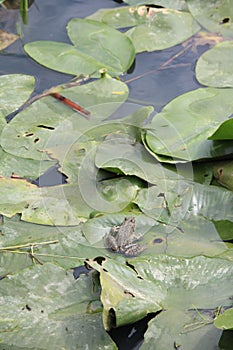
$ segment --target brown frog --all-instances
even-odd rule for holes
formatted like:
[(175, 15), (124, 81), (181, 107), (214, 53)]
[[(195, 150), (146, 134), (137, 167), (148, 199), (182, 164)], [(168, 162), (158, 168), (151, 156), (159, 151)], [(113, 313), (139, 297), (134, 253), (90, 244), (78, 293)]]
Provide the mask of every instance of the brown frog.
[(134, 256), (140, 253), (144, 250), (144, 247), (139, 244), (138, 242), (142, 235), (135, 235), (135, 217), (126, 217), (121, 225), (112, 227), (109, 233), (104, 236), (104, 240), (105, 246), (113, 251), (125, 254), (125, 255)]

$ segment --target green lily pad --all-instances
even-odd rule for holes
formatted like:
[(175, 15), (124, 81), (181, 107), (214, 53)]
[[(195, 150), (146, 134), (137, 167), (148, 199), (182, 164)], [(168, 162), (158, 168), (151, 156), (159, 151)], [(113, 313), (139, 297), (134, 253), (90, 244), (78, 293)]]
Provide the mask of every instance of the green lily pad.
[(159, 8), (150, 8), (149, 12), (145, 11), (145, 14), (142, 15), (146, 17), (146, 23), (135, 27), (127, 31), (126, 34), (132, 41), (134, 45), (137, 53), (138, 52), (160, 50), (171, 47), (180, 43), (186, 40), (200, 30), (200, 27), (197, 23), (189, 13), (176, 10)]
[(92, 277), (81, 276), (78, 281), (74, 281), (72, 274), (53, 264), (48, 263), (42, 266), (36, 266), (22, 270), (20, 273), (8, 277), (1, 281), (0, 287), (1, 295), (0, 309), (1, 314), (0, 333), (1, 343), (0, 347), (3, 349), (3, 344), (19, 347), (26, 349), (39, 349), (43, 350), (58, 348), (67, 348), (71, 350), (89, 348), (95, 348), (98, 342), (98, 349), (117, 349), (109, 336), (104, 330), (101, 321), (101, 315), (102, 307), (99, 298), (100, 289), (96, 286), (93, 290)]
[(66, 269), (74, 267), (78, 265), (82, 265), (87, 256), (93, 258), (98, 255), (101, 255), (101, 252), (95, 248), (90, 246), (88, 242), (83, 235), (81, 229), (81, 225), (69, 227), (61, 226), (51, 226), (39, 225), (22, 221), (18, 218), (14, 217), (11, 219), (4, 217), (3, 223), (0, 227), (2, 232), (0, 240), (0, 275), (2, 276), (15, 273), (20, 270), (32, 266), (37, 262), (43, 264), (46, 262), (52, 262)]
[(233, 42), (227, 41), (218, 44), (211, 49), (207, 51), (201, 55), (197, 62), (196, 69), (196, 75), (197, 79), (201, 84), (214, 87), (233, 87), (233, 64), (231, 58), (233, 55)]
[(213, 325), (214, 310), (204, 310), (200, 312), (192, 306), (191, 310), (181, 310), (175, 307), (168, 310), (160, 314), (149, 322), (147, 331), (144, 336), (144, 341), (140, 349), (145, 350), (156, 350), (163, 349), (164, 345), (167, 350), (172, 350), (176, 348), (183, 347), (184, 349), (197, 350), (203, 350), (201, 349), (211, 350), (217, 348), (218, 341), (221, 334)]
[(35, 78), (32, 76), (20, 74), (11, 74), (9, 75), (2, 75), (0, 78), (0, 112), (5, 116), (13, 112), (19, 108), (30, 96), (33, 91), (35, 82)]
[(68, 226), (77, 225), (81, 222), (85, 221), (92, 213), (99, 212), (111, 213), (121, 211), (130, 204), (135, 197), (141, 183), (137, 179), (123, 178), (119, 178), (111, 180), (106, 180), (98, 184), (95, 178), (96, 171), (94, 168), (93, 153), (90, 158), (85, 159), (85, 167), (81, 168), (79, 175), (79, 184), (67, 184), (40, 188), (24, 180), (4, 178), (0, 178), (0, 194), (1, 198), (0, 209), (1, 214), (11, 217), (18, 213), (22, 213), (22, 220), (39, 224), (50, 225), (54, 226), (59, 225)]
[[(138, 195), (134, 201), (144, 213), (158, 220), (162, 220), (167, 223), (178, 226), (182, 223), (182, 220), (187, 219), (187, 220), (193, 215), (199, 215), (211, 220), (224, 220), (233, 221), (233, 193), (230, 191), (219, 187), (202, 185), (202, 184), (188, 182), (180, 180), (181, 181), (162, 181), (156, 186), (152, 186), (147, 189), (141, 189), (138, 193)], [(221, 203), (221, 212), (219, 209), (219, 203)]]
[(186, 2), (191, 13), (201, 25), (207, 29), (211, 32), (216, 32), (221, 34), (226, 37), (233, 37), (233, 10), (231, 2), (227, 0), (223, 0), (220, 2), (217, 0), (187, 0)]
[(93, 128), (94, 125), (99, 124), (101, 120), (110, 115), (127, 99), (128, 93), (128, 87), (123, 83), (111, 78), (105, 74), (101, 79), (85, 85), (75, 87), (62, 91), (66, 97), (80, 104), (91, 112), (91, 118), (88, 120), (76, 112), (49, 96), (35, 102), (15, 117), (9, 124), (4, 127), (1, 137), (1, 144), (5, 151), (16, 156), (38, 160), (44, 159), (51, 160), (47, 155), (40, 152), (46, 149), (51, 153), (55, 152), (54, 146), (59, 147), (63, 149), (63, 153), (67, 152), (73, 143), (80, 139), (84, 132)]
[[(201, 314), (203, 309), (214, 309), (221, 305), (228, 307), (232, 302), (228, 299), (232, 296), (231, 281), (233, 274), (233, 263), (220, 257), (216, 258), (209, 258), (202, 256), (190, 258), (178, 257), (174, 257), (167, 255), (159, 255), (154, 257), (143, 256), (131, 259), (128, 264), (121, 260), (104, 259), (100, 262), (88, 260), (88, 264), (95, 268), (100, 273), (101, 293), (101, 300), (103, 304), (103, 321), (106, 329), (113, 327), (130, 323), (136, 321), (144, 316), (149, 312), (163, 311), (156, 316), (159, 324), (159, 317), (163, 318), (167, 311), (171, 312), (174, 308), (186, 313), (193, 323), (197, 317)], [(179, 340), (179, 334), (176, 322), (171, 322), (169, 332), (174, 333)], [(192, 331), (194, 325), (187, 323), (187, 319), (178, 321), (180, 330), (186, 326), (190, 326)], [(163, 331), (158, 333), (157, 337), (162, 341), (164, 337), (163, 334), (167, 328), (166, 321), (163, 327)], [(169, 340), (169, 347), (166, 349), (172, 349), (175, 338)], [(181, 335), (181, 339), (188, 336), (188, 334)], [(202, 329), (203, 325), (199, 319), (199, 325)], [(210, 290), (213, 291), (210, 298)], [(210, 324), (213, 320), (208, 319)]]
[(135, 52), (132, 42), (123, 34), (105, 24), (94, 21), (77, 18), (72, 20), (67, 24), (68, 35), (75, 46), (65, 43), (46, 41), (39, 41), (26, 44), (24, 48), (28, 55), (41, 64), (47, 67), (64, 73), (76, 75), (86, 74), (92, 74), (104, 68), (112, 75), (116, 76), (123, 73), (130, 67), (134, 60)]
[(147, 125), (145, 141), (148, 146), (158, 160), (168, 162), (189, 161), (226, 155), (227, 154), (232, 154), (233, 149), (233, 145), (232, 141), (222, 142), (207, 140), (219, 127), (220, 125), (232, 115), (233, 109), (233, 89), (201, 88), (181, 95), (170, 102), (164, 107), (162, 111), (155, 116), (151, 123)]
[(233, 308), (232, 308), (228, 310), (227, 310), (222, 314), (219, 315), (214, 321), (214, 325), (218, 328), (223, 329), (221, 330), (233, 329)]
[(232, 134), (233, 132), (233, 121), (232, 116), (230, 116), (229, 119), (222, 123), (219, 127), (209, 138), (211, 140), (217, 140), (215, 141), (222, 140), (232, 140), (233, 138)]
[(91, 246), (104, 249), (105, 253), (113, 259), (118, 259), (120, 255), (113, 252), (105, 246), (104, 240), (104, 236), (109, 233), (114, 226), (118, 226), (123, 222), (126, 217), (134, 217), (136, 222), (135, 231), (135, 235), (140, 237), (139, 245), (145, 249), (140, 254), (140, 256), (154, 256), (157, 254), (167, 254), (177, 256), (191, 257), (202, 254), (209, 256), (215, 256), (222, 253), (228, 249), (225, 243), (222, 242), (216, 229), (213, 223), (204, 218), (195, 216), (190, 216), (187, 220), (183, 220), (176, 226), (161, 221), (159, 222), (148, 216), (135, 211), (125, 211), (122, 213), (109, 215), (105, 215), (87, 220), (82, 226), (82, 231)]
[[(187, 7), (185, 0), (178, 0), (174, 2), (173, 0), (150, 0), (150, 4), (159, 5), (164, 7), (177, 9), (179, 10), (186, 9)], [(141, 0), (124, 0), (124, 2), (130, 5), (136, 6), (137, 5), (145, 4), (145, 1)]]
[(153, 157), (145, 149), (142, 144), (127, 136), (127, 135), (116, 133), (118, 134), (110, 134), (98, 147), (95, 159), (96, 166), (103, 169), (113, 171), (127, 175), (136, 176), (152, 184), (157, 184), (160, 179), (168, 178), (172, 178), (174, 179), (180, 177), (176, 173), (165, 168)]

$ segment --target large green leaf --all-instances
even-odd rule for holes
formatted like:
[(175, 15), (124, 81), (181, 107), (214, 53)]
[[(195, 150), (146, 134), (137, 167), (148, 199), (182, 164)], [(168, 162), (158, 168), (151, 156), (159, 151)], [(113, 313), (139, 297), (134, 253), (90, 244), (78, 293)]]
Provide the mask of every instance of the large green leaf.
[(59, 225), (68, 226), (77, 225), (81, 222), (85, 221), (89, 216), (96, 212), (112, 213), (121, 211), (133, 201), (141, 184), (137, 179), (131, 178), (120, 178), (103, 181), (97, 184), (95, 176), (98, 170), (94, 168), (93, 157), (94, 153), (90, 153), (90, 157), (86, 158), (85, 163), (79, 174), (79, 182), (76, 184), (67, 184), (40, 188), (24, 180), (4, 178), (0, 178), (0, 195), (1, 199), (0, 208), (0, 213), (9, 217), (18, 213), (22, 213), (22, 220), (39, 224), (50, 225)]
[(155, 155), (159, 160), (171, 162), (183, 161), (187, 161), (220, 156), (233, 153), (233, 143), (230, 141), (222, 143), (215, 141), (207, 140), (218, 128), (221, 124), (231, 116), (233, 111), (233, 89), (202, 88), (183, 94), (176, 98), (166, 105), (160, 113), (155, 116), (151, 123), (147, 125), (147, 130), (145, 139), (148, 147), (153, 151)]
[(80, 104), (91, 112), (91, 116), (89, 120), (86, 119), (78, 113), (74, 113), (72, 109), (55, 100), (49, 96), (37, 101), (16, 116), (4, 129), (1, 136), (1, 144), (5, 151), (17, 156), (39, 160), (44, 158), (52, 160), (46, 155), (41, 153), (42, 150), (47, 149), (51, 152), (52, 147), (54, 152), (54, 146), (62, 148), (63, 154), (67, 152), (72, 144), (80, 138), (85, 131), (92, 129), (94, 125), (99, 124), (101, 120), (110, 115), (127, 99), (128, 93), (128, 87), (123, 83), (111, 78), (107, 75), (103, 75), (101, 79), (85, 85), (75, 87), (62, 91), (63, 95)]
[(102, 308), (99, 298), (99, 289), (97, 283), (94, 290), (92, 277), (81, 276), (78, 281), (74, 281), (72, 274), (55, 265), (49, 263), (42, 266), (36, 266), (23, 270), (16, 275), (10, 276), (1, 281), (0, 286), (1, 295), (0, 304), (1, 319), (0, 326), (0, 345), (1, 349), (11, 345), (11, 349), (28, 349), (45, 350), (49, 349), (53, 350), (66, 348), (71, 350), (82, 349), (117, 349), (103, 328), (101, 321), (101, 314)]
[(0, 78), (0, 112), (5, 116), (6, 116), (19, 108), (30, 96), (34, 88), (35, 78), (31, 76), (27, 75), (19, 74), (11, 74), (9, 75), (2, 75)]
[(118, 134), (111, 134), (99, 145), (95, 159), (96, 166), (108, 170), (112, 170), (118, 173), (123, 173), (126, 175), (134, 175), (150, 183), (157, 184), (160, 179), (169, 178), (178, 178), (178, 174), (165, 168), (153, 157), (148, 153), (141, 143), (137, 142), (132, 138), (127, 135), (116, 133)]
[[(177, 257), (166, 255), (159, 255), (155, 257), (144, 256), (131, 259), (127, 264), (124, 260), (104, 259), (100, 261), (87, 261), (90, 265), (99, 271), (102, 290), (101, 299), (104, 308), (103, 313), (104, 326), (107, 330), (112, 327), (131, 323), (151, 312), (162, 311), (155, 319), (158, 325), (161, 316), (161, 330), (157, 332), (158, 348), (154, 341), (150, 340), (150, 346), (158, 350), (163, 348), (161, 344), (167, 343), (166, 349), (174, 349), (174, 343), (187, 344), (192, 337), (193, 331), (201, 344), (197, 349), (203, 349), (203, 343), (202, 336), (211, 330), (204, 325), (213, 323), (213, 319), (208, 317), (204, 323), (200, 315), (205, 317), (205, 310), (210, 312), (221, 305), (226, 307), (231, 305), (233, 266), (232, 262), (221, 257), (215, 258), (209, 258), (201, 256), (191, 258)], [(173, 309), (173, 321), (169, 323), (170, 339), (164, 340), (167, 328), (167, 322), (163, 322), (164, 315), (168, 313), (172, 314)], [(184, 349), (196, 349), (195, 344), (189, 342), (190, 347), (184, 347)], [(177, 317), (175, 309), (180, 313), (184, 313), (185, 317)], [(175, 318), (177, 322), (173, 322)]]
[(89, 242), (84, 237), (81, 230), (81, 225), (72, 227), (58, 226), (54, 227), (50, 226), (40, 225), (24, 222), (15, 217), (11, 219), (5, 217), (1, 226), (0, 251), (0, 276), (11, 274), (23, 269), (24, 267), (31, 266), (36, 262), (40, 262), (42, 264), (46, 262), (52, 262), (64, 268), (72, 268), (78, 265), (82, 265), (84, 260), (87, 256), (93, 258), (102, 253), (95, 248), (90, 246)]
[(216, 0), (187, 0), (188, 7), (191, 13), (203, 27), (207, 28), (209, 31), (214, 32), (220, 33), (226, 37), (233, 37), (233, 9), (231, 1), (225, 0), (220, 1)]
[(104, 242), (104, 236), (109, 233), (112, 227), (120, 225), (124, 221), (125, 217), (134, 217), (136, 222), (135, 235), (139, 237), (143, 236), (140, 240), (139, 244), (145, 248), (143, 252), (141, 252), (140, 256), (149, 255), (153, 256), (156, 254), (168, 254), (176, 256), (192, 257), (196, 255), (204, 254), (208, 256), (215, 256), (227, 250), (227, 246), (222, 242), (216, 229), (213, 223), (201, 217), (190, 216), (187, 220), (182, 220), (178, 226), (166, 224), (165, 222), (159, 222), (152, 218), (146, 215), (140, 214), (136, 211), (127, 211), (117, 214), (105, 215), (91, 219), (85, 222), (82, 227), (82, 230), (87, 240), (92, 246), (105, 249), (111, 257), (118, 259), (119, 255), (106, 249)]
[(233, 329), (233, 308), (232, 308), (228, 310), (227, 310), (222, 314), (221, 314), (215, 319), (214, 324), (216, 327), (224, 330), (229, 329)]
[[(6, 125), (6, 121), (4, 116), (6, 116), (21, 106), (29, 97), (34, 87), (34, 77), (29, 76), (25, 75), (15, 74), (10, 75), (0, 76), (0, 85), (1, 89), (0, 96), (1, 97), (0, 102), (0, 133)], [(21, 177), (27, 177), (32, 179), (36, 178), (47, 170), (51, 165), (55, 164), (55, 162), (51, 163), (52, 162), (41, 161), (41, 162), (29, 159), (21, 159), (6, 152), (0, 147), (0, 176), (11, 176), (12, 174), (16, 174)], [(8, 141), (11, 143), (11, 140)]]
[(196, 75), (197, 79), (201, 84), (209, 86), (218, 87), (233, 87), (233, 63), (231, 58), (233, 55), (233, 42), (227, 41), (218, 44), (211, 49), (207, 51), (201, 55), (197, 62), (196, 69)]
[[(196, 183), (181, 181), (161, 181), (158, 185), (160, 186), (152, 186), (147, 189), (141, 189), (139, 192), (135, 202), (144, 213), (151, 216), (156, 219), (162, 219), (166, 222), (171, 224), (180, 225), (183, 219), (189, 219), (190, 216), (195, 215), (200, 215), (211, 220), (226, 220), (233, 221), (233, 194), (231, 191), (215, 186), (208, 186)], [(219, 210), (219, 203), (221, 203), (221, 210)]]
[(75, 75), (86, 74), (92, 74), (103, 68), (107, 70), (109, 74), (116, 76), (123, 73), (130, 67), (133, 62), (135, 53), (134, 47), (131, 41), (121, 33), (105, 24), (90, 20), (76, 18), (71, 20), (67, 26), (68, 34), (74, 46), (69, 44), (57, 42), (41, 41), (29, 43), (24, 46), (25, 50), (32, 58), (48, 68)]
[[(175, 2), (172, 0), (150, 0), (150, 4), (159, 5), (165, 7), (172, 8), (180, 10), (182, 9), (186, 9), (186, 4), (185, 0), (176, 0)], [(124, 2), (130, 5), (134, 5), (132, 6), (138, 5), (145, 4), (145, 1), (141, 0), (124, 0)]]
[(198, 31), (199, 31), (200, 27), (190, 14), (186, 12), (182, 12), (177, 10), (168, 9), (164, 9), (150, 8), (149, 13), (145, 8), (145, 13), (142, 15), (146, 17), (146, 23), (135, 27), (127, 31), (126, 34), (132, 41), (135, 47), (136, 52), (148, 51), (161, 50), (173, 46), (182, 42), (186, 40)]
[(231, 115), (230, 119), (229, 119), (222, 123), (219, 127), (209, 138), (211, 140), (232, 140), (233, 138), (233, 119)]

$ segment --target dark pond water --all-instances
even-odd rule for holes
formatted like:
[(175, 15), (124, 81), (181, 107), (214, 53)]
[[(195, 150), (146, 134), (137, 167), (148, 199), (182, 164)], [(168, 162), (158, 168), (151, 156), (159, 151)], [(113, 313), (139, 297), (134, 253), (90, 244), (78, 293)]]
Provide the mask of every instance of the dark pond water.
[[(36, 0), (29, 9), (29, 21), (28, 25), (20, 24), (22, 34), (22, 38), (0, 53), (0, 74), (20, 73), (34, 75), (37, 80), (35, 93), (39, 93), (52, 86), (60, 84), (70, 80), (73, 77), (46, 69), (27, 57), (22, 47), (25, 43), (37, 40), (49, 40), (65, 42), (69, 42), (66, 32), (66, 25), (69, 20), (74, 17), (85, 17), (91, 14), (100, 8), (109, 7), (113, 8), (119, 6), (119, 1), (107, 0)], [(185, 92), (195, 89), (200, 86), (195, 79), (194, 68), (196, 59), (208, 46), (203, 46), (197, 47), (196, 50), (188, 50), (174, 59), (162, 69), (159, 68), (184, 48), (181, 44), (172, 48), (158, 52), (137, 54), (135, 65), (131, 72), (122, 77), (123, 81), (131, 80), (128, 84), (130, 91), (129, 102), (144, 105), (153, 105), (157, 112), (168, 102), (177, 96)], [(144, 320), (139, 322), (133, 326), (121, 328), (120, 331), (115, 330), (111, 334), (113, 338), (117, 343), (120, 349), (126, 350), (139, 348), (142, 340), (142, 336), (145, 331), (147, 322), (151, 316), (149, 316)], [(19, 15), (18, 11), (2, 11), (0, 13), (0, 28), (11, 32), (16, 33), (16, 22), (19, 22)], [(54, 184), (63, 182), (65, 179), (53, 168), (48, 171), (40, 178), (39, 183), (41, 186)]]

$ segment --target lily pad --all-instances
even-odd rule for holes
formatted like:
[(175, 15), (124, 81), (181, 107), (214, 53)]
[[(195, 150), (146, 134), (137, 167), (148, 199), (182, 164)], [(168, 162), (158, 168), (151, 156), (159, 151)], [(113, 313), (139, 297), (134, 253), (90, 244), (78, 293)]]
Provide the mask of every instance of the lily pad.
[(22, 213), (22, 220), (39, 224), (50, 225), (54, 226), (59, 225), (68, 226), (77, 225), (81, 222), (85, 221), (92, 213), (99, 212), (104, 212), (109, 213), (122, 211), (126, 207), (131, 204), (141, 183), (137, 179), (123, 178), (103, 181), (101, 184), (96, 183), (95, 174), (93, 170), (93, 159), (86, 158), (85, 166), (80, 173), (78, 184), (67, 184), (40, 188), (24, 180), (4, 178), (0, 178), (0, 194), (1, 198), (0, 209), (1, 214), (11, 217), (18, 213)]
[(34, 88), (35, 78), (32, 76), (20, 74), (12, 74), (8, 75), (2, 75), (0, 78), (0, 112), (5, 116), (13, 112), (19, 108), (30, 96)]
[(201, 55), (197, 62), (196, 69), (196, 75), (197, 79), (201, 84), (214, 87), (233, 87), (233, 64), (231, 58), (233, 55), (233, 42), (229, 41), (225, 41), (215, 46)]
[(200, 159), (217, 157), (233, 153), (233, 143), (230, 141), (222, 143), (215, 141), (207, 140), (233, 112), (233, 89), (201, 88), (181, 95), (170, 102), (164, 107), (162, 111), (155, 116), (151, 123), (147, 125), (145, 140), (147, 145), (154, 153), (155, 157), (162, 161), (169, 162), (190, 161)]
[(93, 247), (90, 247), (89, 243), (84, 237), (81, 230), (81, 225), (69, 227), (61, 226), (52, 227), (52, 226), (39, 225), (22, 221), (18, 217), (14, 217), (11, 219), (4, 217), (3, 223), (1, 225), (0, 254), (0, 276), (2, 276), (15, 273), (27, 267), (33, 266), (36, 262), (43, 264), (46, 262), (52, 262), (66, 269), (73, 268), (78, 265), (82, 265), (87, 256), (93, 258), (102, 252)]
[(51, 160), (51, 158), (40, 152), (46, 149), (51, 150), (54, 146), (63, 148), (65, 153), (69, 149), (71, 145), (79, 139), (85, 131), (92, 129), (94, 125), (99, 124), (101, 120), (110, 115), (127, 99), (128, 93), (128, 87), (123, 83), (111, 78), (105, 74), (101, 79), (85, 85), (75, 87), (62, 91), (66, 97), (80, 104), (91, 112), (91, 116), (89, 120), (86, 119), (78, 113), (74, 113), (72, 109), (55, 100), (49, 96), (35, 102), (15, 117), (4, 129), (1, 136), (1, 144), (5, 151), (11, 154), (25, 158), (40, 160), (43, 159)]
[[(187, 220), (194, 215), (202, 216), (211, 220), (226, 220), (233, 221), (233, 193), (230, 191), (219, 187), (202, 185), (202, 184), (188, 182), (180, 180), (181, 181), (161, 181), (158, 186), (152, 186), (147, 189), (141, 189), (138, 193), (136, 200), (134, 201), (144, 213), (158, 220), (162, 220), (167, 223), (178, 226), (182, 223), (182, 220), (187, 219)], [(221, 203), (221, 211), (219, 211), (219, 203)]]
[(232, 140), (233, 138), (233, 120), (232, 116), (230, 116), (229, 119), (222, 123), (219, 127), (209, 138), (211, 140), (217, 140), (215, 141), (222, 140)]
[(146, 17), (146, 23), (135, 27), (127, 31), (126, 34), (132, 41), (134, 45), (137, 52), (147, 51), (162, 50), (173, 46), (183, 42), (200, 30), (200, 27), (197, 23), (189, 13), (176, 10), (159, 8), (159, 9), (151, 7), (148, 13), (147, 11), (142, 15)]
[(132, 42), (123, 34), (105, 24), (90, 20), (77, 18), (71, 20), (67, 26), (68, 34), (74, 46), (69, 44), (57, 42), (44, 41), (40, 41), (29, 43), (24, 46), (26, 53), (41, 64), (51, 69), (57, 70), (69, 74), (78, 75), (85, 74), (83, 75), (92, 74), (105, 67), (109, 74), (116, 76), (123, 73), (130, 67), (134, 60), (135, 52)]
[(93, 291), (92, 278), (84, 276), (79, 278), (78, 282), (74, 281), (72, 274), (53, 264), (48, 263), (42, 266), (35, 266), (32, 268), (28, 268), (13, 276), (9, 276), (1, 281), (0, 287), (1, 293), (1, 300), (0, 304), (1, 316), (0, 334), (2, 347), (3, 344), (19, 347), (26, 349), (54, 349), (54, 344), (60, 348), (69, 348), (70, 350), (87, 348), (110, 349), (116, 349), (114, 344), (106, 332), (105, 332), (101, 323), (101, 315), (102, 307), (98, 297), (100, 292), (98, 287)]
[(157, 254), (167, 254), (177, 256), (191, 257), (202, 254), (209, 256), (215, 256), (220, 254), (228, 249), (225, 243), (222, 242), (216, 229), (213, 223), (204, 218), (200, 217), (191, 216), (186, 220), (182, 220), (178, 226), (166, 224), (165, 222), (157, 221), (151, 217), (140, 213), (135, 210), (133, 211), (125, 211), (122, 213), (102, 216), (90, 219), (82, 225), (82, 230), (88, 242), (93, 246), (99, 248), (104, 248), (105, 254), (110, 255), (112, 259), (119, 259), (120, 255), (107, 248), (104, 242), (105, 235), (109, 233), (113, 227), (121, 225), (125, 218), (135, 218), (136, 225), (135, 228), (135, 236), (140, 237), (138, 244), (145, 249), (140, 253), (140, 257), (145, 256), (154, 256)]
[(228, 310), (227, 310), (222, 314), (221, 314), (215, 319), (214, 324), (216, 327), (224, 330), (231, 329), (233, 329), (233, 308), (232, 308)]
[[(201, 256), (191, 258), (175, 257), (167, 255), (159, 255), (148, 260), (148, 257), (143, 257), (132, 258), (128, 265), (124, 261), (118, 260), (104, 259), (100, 262), (88, 260), (88, 264), (95, 268), (100, 274), (100, 281), (102, 289), (101, 298), (104, 307), (103, 314), (104, 325), (107, 330), (113, 327), (130, 323), (136, 321), (144, 316), (149, 312), (156, 312), (161, 311), (156, 317), (157, 320), (169, 311), (175, 308), (186, 313), (189, 317), (194, 322), (197, 315), (197, 310), (208, 309), (216, 309), (218, 305), (229, 306), (232, 302), (228, 299), (232, 296), (231, 281), (233, 274), (233, 263), (220, 257), (216, 258), (209, 258)], [(179, 334), (176, 322), (172, 322), (170, 332), (175, 331), (178, 340)], [(186, 325), (187, 319), (178, 321), (180, 331)], [(164, 327), (168, 327), (165, 322), (162, 332), (158, 332), (158, 338), (163, 339)], [(173, 341), (169, 340), (169, 349), (173, 348), (175, 339), (173, 337)], [(188, 336), (186, 334), (181, 336), (181, 339)], [(214, 291), (210, 298), (210, 290)]]
[(153, 157), (145, 149), (142, 144), (123, 134), (109, 135), (98, 147), (95, 159), (96, 166), (103, 169), (122, 173), (126, 175), (136, 176), (152, 184), (157, 184), (160, 179), (168, 178), (172, 178), (174, 179), (180, 177), (176, 173), (165, 168)]
[(227, 0), (223, 0), (220, 2), (216, 0), (187, 0), (186, 2), (191, 13), (201, 25), (207, 29), (211, 32), (217, 32), (221, 33), (224, 37), (233, 37), (233, 10), (231, 2)]
[[(178, 0), (174, 2), (173, 0), (150, 0), (150, 4), (159, 5), (164, 7), (177, 9), (179, 10), (186, 9), (187, 7), (185, 0)], [(130, 5), (136, 6), (137, 5), (145, 4), (145, 1), (141, 0), (124, 0), (124, 2)]]

